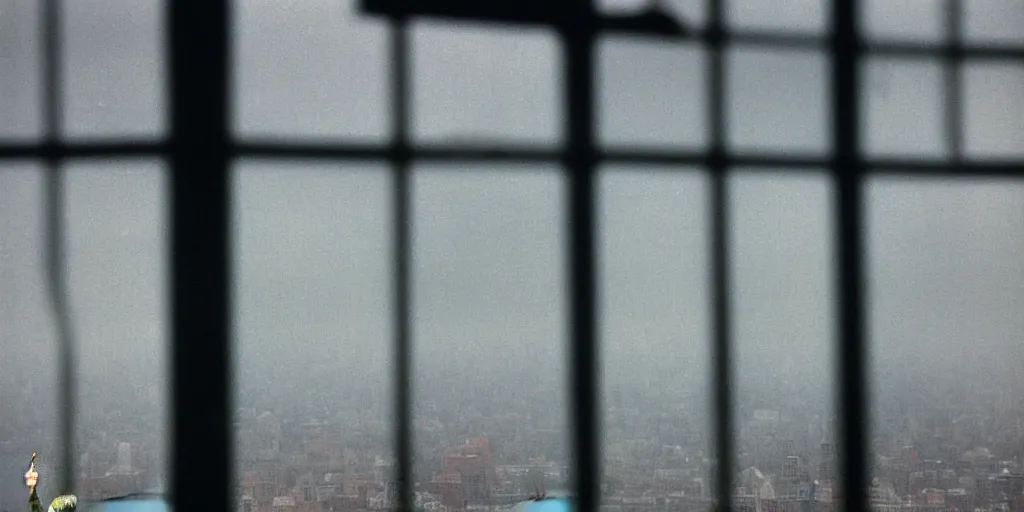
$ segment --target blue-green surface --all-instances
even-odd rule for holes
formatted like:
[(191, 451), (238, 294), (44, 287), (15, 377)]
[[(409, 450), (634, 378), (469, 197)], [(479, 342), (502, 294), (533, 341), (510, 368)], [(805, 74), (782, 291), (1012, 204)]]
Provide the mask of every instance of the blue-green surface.
[(161, 500), (125, 500), (121, 501), (112, 501), (97, 503), (92, 503), (87, 506), (83, 512), (169, 512), (170, 508), (167, 503)]
[(556, 498), (552, 499), (526, 502), (524, 508), (524, 512), (570, 512), (571, 508), (571, 503), (568, 499), (560, 498)]

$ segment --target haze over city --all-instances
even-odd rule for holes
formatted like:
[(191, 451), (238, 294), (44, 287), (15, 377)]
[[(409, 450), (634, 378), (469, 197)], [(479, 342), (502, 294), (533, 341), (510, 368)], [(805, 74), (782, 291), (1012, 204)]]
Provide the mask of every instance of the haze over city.
[[(234, 165), (232, 222), (238, 512), (386, 510), (393, 500), (391, 178), (388, 164), (243, 160)], [(557, 165), (432, 164), (414, 164), (412, 248), (414, 474), (418, 506), (440, 512), (508, 506), (541, 489), (565, 489), (568, 465), (565, 177)], [(1024, 183), (1019, 179), (871, 178), (866, 186), (867, 311), (870, 366), (873, 505), (888, 509), (1024, 511)], [(606, 512), (709, 509), (714, 492), (711, 409), (708, 177), (701, 170), (620, 166), (601, 168), (599, 181), (599, 290)], [(835, 487), (835, 279), (832, 181), (827, 173), (738, 168), (729, 178), (738, 503), (754, 512), (785, 509), (812, 491), (823, 504)], [(166, 168), (159, 160), (70, 161), (65, 175), (67, 268), (78, 378), (76, 493), (93, 500), (167, 486), (169, 292)], [(391, 138), (386, 24), (358, 16), (353, 1), (238, 0), (233, 127), (240, 138), (268, 135), (377, 142)], [(416, 22), (412, 27), (413, 135), (418, 142), (481, 141), (553, 147), (564, 141), (558, 38), (544, 31)], [(27, 496), (21, 477), (32, 452), (40, 452), (41, 494), (52, 495), (59, 465), (57, 345), (45, 284), (43, 172), (40, 162), (2, 160), (0, 172), (0, 510), (22, 510)], [(160, 137), (166, 132), (161, 1), (94, 0), (65, 4), (65, 137)], [(707, 52), (700, 44), (607, 37), (598, 47), (598, 140), (604, 147), (706, 148)], [(726, 50), (729, 150), (824, 155), (830, 152), (829, 62), (824, 52), (736, 47)], [(867, 156), (947, 158), (942, 61), (871, 57), (866, 62), (863, 141)], [(1018, 61), (965, 62), (963, 149), (967, 159), (1024, 158), (1024, 69)], [(33, 2), (0, 0), (0, 138), (37, 139), (41, 130), (38, 15)], [(900, 2), (865, 1), (864, 31), (874, 40), (942, 41), (943, 15), (939, 1)], [(733, 1), (728, 12), (732, 27), (821, 34), (828, 22), (827, 1)], [(1011, 0), (965, 0), (964, 37), (975, 44), (1024, 46), (1024, 4)], [(668, 1), (681, 20), (698, 27), (707, 16), (701, 1)], [(608, 10), (635, 8), (639, 1), (604, 0)]]

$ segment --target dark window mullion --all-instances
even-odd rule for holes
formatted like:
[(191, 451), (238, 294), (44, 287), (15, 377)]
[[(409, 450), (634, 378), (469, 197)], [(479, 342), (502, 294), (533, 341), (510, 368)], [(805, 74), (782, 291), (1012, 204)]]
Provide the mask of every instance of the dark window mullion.
[(732, 347), (729, 291), (728, 208), (726, 142), (724, 53), (726, 37), (724, 26), (724, 0), (709, 0), (708, 38), (710, 57), (708, 80), (708, 120), (710, 131), (710, 148), (709, 169), (711, 181), (710, 208), (710, 248), (712, 305), (712, 352), (713, 372), (711, 390), (711, 402), (714, 407), (715, 476), (716, 484), (715, 493), (718, 511), (726, 512), (732, 509), (732, 489), (734, 452), (732, 410)]
[(58, 372), (59, 392), (57, 403), (62, 455), (58, 480), (58, 493), (69, 493), (74, 486), (75, 450), (76, 384), (75, 353), (69, 307), (67, 300), (64, 224), (64, 181), (63, 160), (60, 152), (63, 111), (63, 81), (61, 72), (63, 65), (61, 4), (56, 0), (46, 0), (40, 4), (43, 10), (41, 18), (43, 39), (42, 65), (43, 101), (43, 131), (44, 139), (43, 156), (45, 173), (44, 192), (46, 251), (46, 268), (51, 311), (56, 329), (59, 368)]
[(411, 380), (412, 363), (410, 275), (411, 255), (410, 233), (412, 216), (410, 210), (410, 158), (408, 129), (409, 125), (409, 52), (407, 20), (397, 16), (391, 20), (391, 43), (392, 81), (391, 88), (392, 104), (393, 142), (388, 151), (394, 173), (393, 194), (393, 230), (394, 310), (393, 314), (395, 370), (393, 420), (395, 424), (395, 445), (397, 464), (398, 501), (397, 510), (404, 512), (411, 512), (414, 506), (412, 460), (412, 408), (413, 404)]
[(836, 184), (837, 202), (835, 224), (838, 234), (838, 242), (835, 247), (837, 264), (838, 324), (839, 341), (837, 363), (840, 376), (836, 404), (838, 417), (841, 487), (846, 512), (868, 511), (865, 436), (868, 418), (866, 386), (864, 381), (866, 348), (864, 343), (863, 216), (862, 210), (863, 164), (859, 150), (859, 92), (860, 40), (857, 30), (857, 0), (834, 0), (832, 12), (832, 72), (833, 154), (832, 173)]
[(63, 34), (62, 9), (59, 0), (44, 0), (41, 4), (43, 10), (41, 18), (44, 50), (42, 55), (43, 85), (44, 90), (43, 101), (43, 121), (44, 139), (54, 157), (58, 154), (55, 150), (60, 141), (61, 123), (63, 106), (62, 81), (63, 55), (62, 48)]
[(594, 145), (594, 77), (596, 13), (592, 0), (570, 0), (572, 22), (561, 25), (562, 44), (564, 49), (565, 87), (563, 94), (567, 139), (564, 157), (564, 164), (568, 179), (567, 195), (569, 237), (567, 251), (569, 286), (569, 358), (570, 414), (572, 429), (573, 478), (578, 510), (589, 512), (598, 510), (601, 498), (601, 462), (599, 399), (598, 358), (596, 263), (595, 182), (596, 153)]
[(962, 24), (963, 8), (961, 0), (946, 0), (946, 34), (948, 49), (943, 63), (945, 76), (945, 108), (946, 112), (945, 127), (945, 133), (950, 160), (953, 165), (957, 165), (962, 162), (964, 141), (963, 130), (963, 98), (962, 77), (963, 53), (960, 47), (962, 43)]
[(171, 86), (170, 197), (172, 232), (171, 251), (172, 275), (170, 284), (172, 297), (173, 462), (170, 500), (176, 510), (201, 511), (223, 511), (232, 509), (232, 456), (230, 316), (229, 162), (228, 97), (230, 0), (176, 0), (167, 4), (168, 44)]

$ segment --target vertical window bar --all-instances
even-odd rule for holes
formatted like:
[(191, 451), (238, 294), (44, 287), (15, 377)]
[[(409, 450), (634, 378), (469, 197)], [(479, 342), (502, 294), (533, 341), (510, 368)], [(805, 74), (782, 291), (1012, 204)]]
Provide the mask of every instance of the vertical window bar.
[(836, 183), (838, 206), (835, 210), (838, 241), (836, 248), (838, 279), (838, 327), (839, 339), (838, 362), (840, 377), (837, 405), (839, 419), (841, 475), (841, 494), (845, 499), (845, 511), (850, 512), (868, 511), (865, 438), (868, 420), (865, 384), (865, 357), (863, 303), (863, 262), (862, 165), (858, 136), (859, 122), (858, 102), (860, 43), (856, 25), (858, 19), (857, 0), (834, 0), (832, 12), (832, 80), (834, 124), (832, 173)]
[(176, 511), (223, 511), (232, 509), (231, 489), (232, 437), (231, 428), (230, 327), (229, 156), (228, 101), (230, 60), (229, 47), (229, 0), (177, 0), (167, 3), (171, 104), (171, 164), (172, 290), (173, 467), (170, 498)]
[(573, 476), (578, 509), (585, 512), (596, 511), (600, 503), (600, 462), (598, 399), (598, 350), (596, 334), (596, 288), (595, 284), (596, 254), (594, 208), (595, 197), (594, 182), (595, 155), (594, 146), (594, 53), (595, 15), (592, 0), (571, 0), (572, 23), (561, 23), (566, 69), (564, 99), (568, 143), (565, 154), (565, 169), (568, 174), (569, 241), (568, 254), (568, 270), (570, 277), (570, 347), (569, 351), (572, 431), (573, 437), (572, 451), (574, 456)]
[(412, 398), (411, 381), (412, 347), (410, 337), (410, 321), (411, 317), (409, 275), (410, 259), (410, 156), (408, 136), (409, 115), (408, 66), (409, 50), (407, 20), (403, 17), (392, 17), (391, 31), (392, 87), (392, 109), (394, 136), (390, 155), (394, 171), (393, 206), (394, 309), (395, 393), (394, 411), (396, 451), (397, 455), (398, 511), (411, 512), (414, 504), (412, 463)]
[(44, 0), (41, 4), (44, 13), (41, 18), (44, 49), (43, 54), (43, 85), (44, 89), (43, 106), (45, 141), (48, 146), (47, 151), (49, 157), (55, 160), (58, 154), (55, 147), (59, 143), (62, 113), (62, 71), (63, 58), (61, 45), (62, 41), (62, 12), (59, 0)]
[(727, 169), (725, 155), (725, 87), (723, 50), (724, 42), (724, 11), (723, 0), (709, 0), (709, 27), (710, 67), (708, 77), (708, 114), (711, 150), (710, 154), (711, 196), (710, 212), (712, 309), (714, 334), (712, 352), (714, 370), (712, 386), (716, 456), (715, 476), (718, 511), (729, 512), (732, 505), (733, 453), (731, 346), (731, 328), (729, 290), (728, 212)]
[(962, 164), (964, 139), (963, 132), (962, 78), (963, 52), (961, 48), (962, 40), (962, 25), (963, 9), (961, 0), (946, 0), (946, 34), (949, 51), (944, 62), (945, 84), (946, 138), (951, 161), (955, 164)]
[(64, 195), (62, 163), (59, 148), (63, 106), (62, 99), (62, 24), (61, 7), (57, 0), (42, 1), (43, 64), (43, 103), (45, 150), (45, 171), (47, 175), (44, 185), (44, 204), (47, 209), (46, 220), (46, 266), (50, 301), (57, 336), (59, 364), (58, 368), (59, 396), (57, 401), (62, 455), (58, 484), (58, 493), (70, 493), (74, 484), (75, 450), (75, 383), (75, 351), (69, 305), (67, 299), (64, 223)]

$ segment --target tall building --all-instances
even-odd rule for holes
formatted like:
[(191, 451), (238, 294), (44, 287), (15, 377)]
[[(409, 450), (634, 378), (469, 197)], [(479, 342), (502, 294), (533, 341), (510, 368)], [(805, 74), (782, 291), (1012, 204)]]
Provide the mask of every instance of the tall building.
[(491, 499), (491, 487), (496, 480), (489, 439), (484, 436), (467, 440), (464, 444), (446, 448), (442, 456), (441, 471), (432, 478), (433, 492), (441, 496), (444, 504), (451, 507), (460, 507), (475, 504), (489, 504)]
[(122, 442), (118, 444), (117, 457), (117, 472), (122, 475), (131, 473), (133, 468), (132, 461), (132, 448), (130, 443)]
[(281, 420), (271, 412), (267, 411), (253, 418), (244, 419), (239, 426), (240, 458), (247, 462), (264, 462), (277, 460), (281, 453), (281, 443), (283, 434)]
[(800, 457), (790, 455), (785, 458), (782, 471), (782, 477), (785, 481), (790, 482), (796, 481), (799, 477)]
[(818, 473), (818, 479), (822, 482), (831, 482), (834, 480), (835, 460), (834, 446), (828, 442), (821, 443), (820, 459)]

